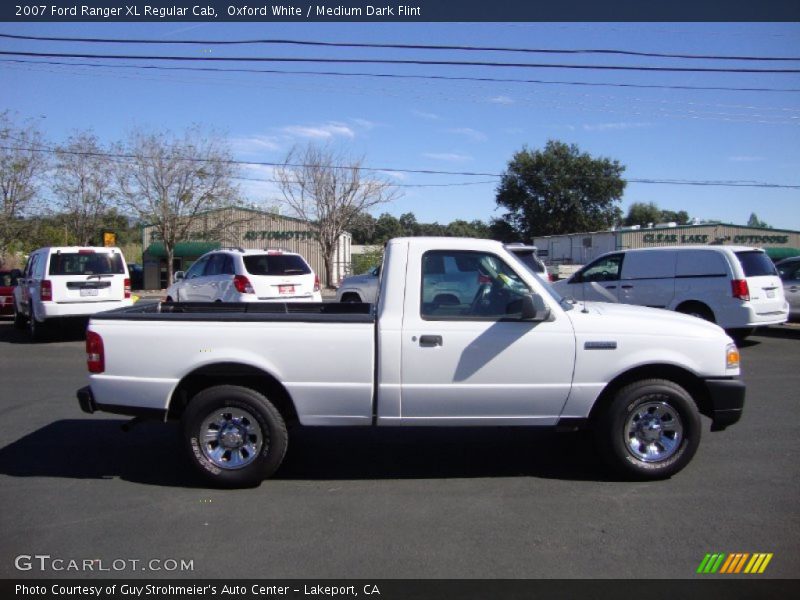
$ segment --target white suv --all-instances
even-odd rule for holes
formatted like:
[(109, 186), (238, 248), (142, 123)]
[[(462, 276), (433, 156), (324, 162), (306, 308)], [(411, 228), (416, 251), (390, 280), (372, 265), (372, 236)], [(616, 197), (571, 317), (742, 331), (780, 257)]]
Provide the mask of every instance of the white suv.
[(322, 302), (319, 279), (301, 255), (281, 250), (246, 250), (237, 248), (215, 250), (200, 257), (186, 272), (179, 271), (173, 276), (174, 282), (166, 291), (166, 301), (173, 302), (266, 302), (270, 301), (311, 302)]
[(121, 251), (113, 247), (44, 247), (36, 250), (30, 254), (25, 269), (14, 290), (14, 323), (17, 328), (24, 328), (27, 323), (32, 339), (36, 340), (40, 335), (42, 326), (49, 320), (88, 316), (98, 312), (132, 305), (129, 271)]

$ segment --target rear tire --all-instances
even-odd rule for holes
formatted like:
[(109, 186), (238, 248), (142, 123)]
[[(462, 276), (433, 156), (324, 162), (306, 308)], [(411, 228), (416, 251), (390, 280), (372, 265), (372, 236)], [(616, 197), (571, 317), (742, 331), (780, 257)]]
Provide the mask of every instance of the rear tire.
[(188, 405), (182, 419), (184, 444), (193, 465), (205, 482), (214, 487), (236, 488), (257, 486), (279, 468), (288, 447), (288, 435), (285, 422), (279, 411), (264, 395), (250, 388), (230, 385), (219, 385), (200, 391)]
[(690, 462), (698, 447), (701, 434), (701, 422), (696, 404), (685, 389), (670, 380), (650, 379), (629, 384), (617, 392), (613, 400), (598, 420), (596, 434), (600, 448), (608, 464), (619, 473), (629, 478), (644, 480), (654, 480), (668, 478), (681, 470)]
[(675, 311), (705, 320), (715, 324), (716, 322), (714, 315), (710, 308), (703, 304), (698, 302), (688, 302), (678, 307)]

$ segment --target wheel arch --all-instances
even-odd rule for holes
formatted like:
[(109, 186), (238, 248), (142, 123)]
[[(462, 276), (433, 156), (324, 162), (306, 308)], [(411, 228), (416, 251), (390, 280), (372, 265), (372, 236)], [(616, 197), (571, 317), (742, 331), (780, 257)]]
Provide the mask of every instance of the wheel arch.
[(686, 314), (690, 313), (692, 307), (699, 309), (700, 312), (705, 312), (711, 316), (711, 321), (715, 323), (717, 322), (717, 316), (714, 310), (709, 305), (709, 304), (701, 300), (691, 299), (681, 300), (675, 307), (674, 311)]
[(297, 412), (289, 392), (277, 378), (265, 371), (250, 365), (233, 362), (221, 362), (202, 366), (187, 374), (178, 384), (171, 395), (169, 401), (167, 415), (168, 420), (180, 419), (189, 403), (196, 394), (205, 389), (218, 385), (236, 385), (256, 390), (268, 398), (276, 407), (288, 425), (298, 422)]
[(357, 289), (349, 289), (341, 294), (341, 302), (346, 302), (349, 297), (355, 296), (358, 302), (363, 302), (363, 294)]
[(620, 374), (610, 382), (606, 386), (598, 397), (590, 412), (589, 422), (593, 424), (611, 403), (618, 392), (624, 387), (637, 381), (652, 379), (659, 379), (673, 382), (684, 388), (694, 401), (700, 413), (710, 417), (712, 413), (711, 399), (706, 386), (702, 379), (692, 372), (679, 366), (668, 364), (651, 364), (637, 367)]

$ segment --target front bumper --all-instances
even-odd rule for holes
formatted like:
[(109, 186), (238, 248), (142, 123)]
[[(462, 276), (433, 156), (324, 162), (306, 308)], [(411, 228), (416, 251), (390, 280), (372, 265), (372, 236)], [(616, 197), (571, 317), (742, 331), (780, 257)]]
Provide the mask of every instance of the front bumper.
[(739, 379), (707, 379), (705, 382), (709, 397), (710, 405), (710, 416), (712, 420), (711, 431), (720, 431), (740, 420), (743, 410), (745, 399), (746, 385)]

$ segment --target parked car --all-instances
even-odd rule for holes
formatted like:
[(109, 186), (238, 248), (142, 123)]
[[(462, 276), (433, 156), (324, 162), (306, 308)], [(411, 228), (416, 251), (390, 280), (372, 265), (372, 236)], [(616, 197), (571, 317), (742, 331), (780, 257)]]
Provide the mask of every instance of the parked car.
[(103, 311), (132, 305), (129, 271), (122, 253), (117, 247), (44, 247), (36, 250), (30, 254), (25, 269), (14, 290), (14, 325), (21, 330), (27, 324), (32, 339), (37, 340), (44, 325), (55, 320), (83, 317)]
[(17, 281), (22, 273), (17, 269), (11, 270), (0, 270), (0, 315), (9, 315), (13, 314), (13, 288), (17, 285)]
[(777, 263), (776, 267), (783, 283), (784, 294), (789, 304), (790, 318), (795, 319), (800, 318), (800, 256), (785, 259)]
[(544, 281), (551, 282), (552, 278), (548, 272), (545, 263), (538, 257), (538, 248), (535, 246), (527, 245), (520, 243), (505, 244), (506, 249), (516, 256), (533, 272), (542, 277)]
[(349, 276), (344, 278), (338, 288), (336, 294), (336, 302), (357, 302), (374, 303), (376, 299), (378, 287), (380, 271), (380, 265), (379, 265), (362, 274)]
[[(595, 434), (602, 457), (628, 479), (668, 479), (689, 464), (698, 447), (704, 426), (700, 413), (710, 417), (712, 432), (724, 429), (740, 420), (745, 400), (745, 385), (740, 379), (739, 351), (719, 326), (685, 315), (634, 306), (594, 303), (580, 309), (562, 299), (496, 241), (421, 237), (390, 240), (384, 257), (377, 305), (337, 303), (288, 304), (281, 310), (252, 310), (245, 303), (219, 309), (193, 304), (144, 304), (92, 317), (86, 339), (89, 386), (78, 390), (79, 406), (86, 412), (104, 411), (162, 420), (181, 420), (181, 444), (194, 469), (210, 485), (226, 487), (253, 486), (279, 469), (293, 431), (286, 422), (307, 426), (388, 427), (542, 426), (567, 430), (586, 428)], [(478, 288), (473, 298), (458, 305), (435, 301), (445, 280), (458, 290), (462, 281)], [(144, 349), (142, 339), (158, 340)]]
[(178, 271), (174, 276), (174, 283), (166, 290), (166, 301), (183, 302), (239, 302), (298, 301), (321, 302), (320, 281), (301, 254), (280, 250), (247, 250), (239, 248), (212, 250), (200, 257), (186, 272)]
[(605, 254), (581, 269), (568, 279), (552, 284), (560, 294), (576, 299), (626, 303), (666, 309), (693, 315), (718, 324), (739, 340), (750, 334), (755, 327), (786, 322), (789, 310), (777, 270), (764, 251), (757, 248), (738, 246), (683, 246), (633, 249)]

